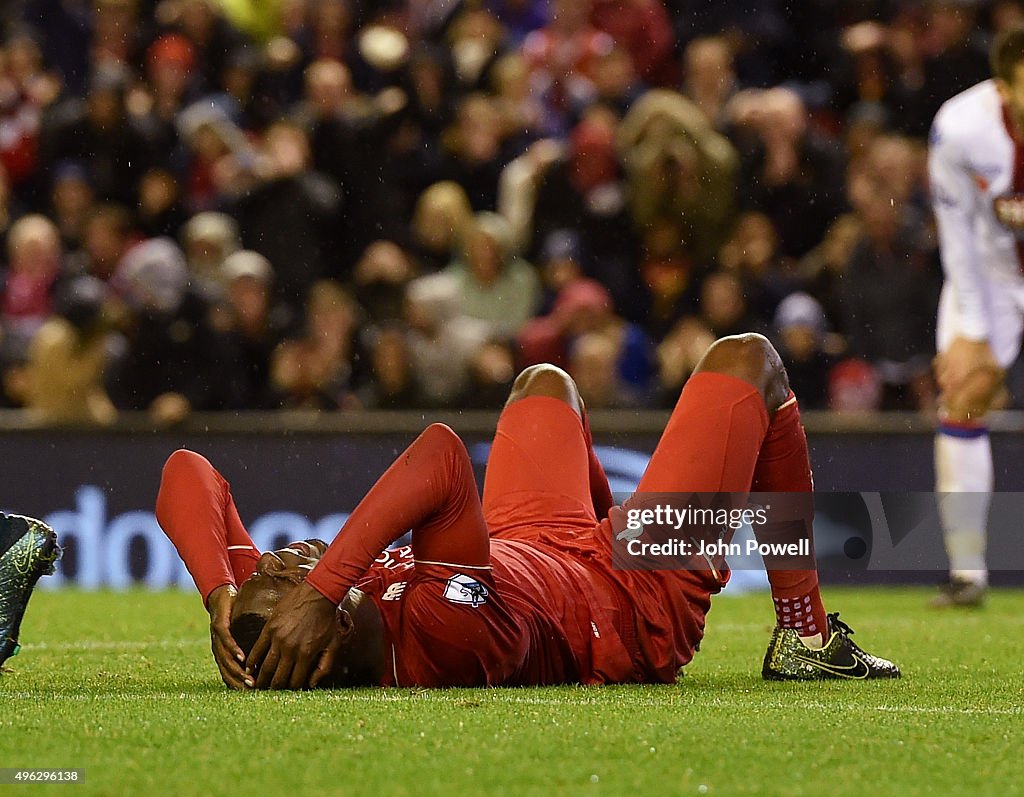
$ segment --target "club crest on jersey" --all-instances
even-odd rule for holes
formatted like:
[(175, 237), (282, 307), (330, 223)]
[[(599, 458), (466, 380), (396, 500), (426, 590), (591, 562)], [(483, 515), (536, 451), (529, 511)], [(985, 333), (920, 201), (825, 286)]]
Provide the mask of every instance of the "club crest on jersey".
[(1024, 237), (1024, 194), (1010, 194), (997, 197), (993, 201), (993, 207), (995, 215), (1000, 224), (1019, 237)]
[(400, 600), (406, 588), (408, 582), (404, 581), (391, 583), (381, 596), (381, 600), (386, 601), (395, 601)]
[(454, 574), (446, 583), (443, 595), (451, 603), (471, 605), (475, 608), (485, 603), (489, 593), (486, 587), (476, 579), (463, 574)]

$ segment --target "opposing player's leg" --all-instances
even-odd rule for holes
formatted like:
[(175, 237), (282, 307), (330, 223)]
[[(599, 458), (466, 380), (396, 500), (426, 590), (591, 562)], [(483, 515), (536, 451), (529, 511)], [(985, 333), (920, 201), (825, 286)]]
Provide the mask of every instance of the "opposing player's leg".
[(606, 476), (594, 452), (585, 410), (574, 381), (562, 370), (552, 365), (537, 365), (526, 369), (517, 378), (498, 423), (486, 470), (483, 497), (484, 513), (492, 536), (510, 537), (535, 535), (540, 527), (592, 530), (613, 504)]
[[(993, 460), (986, 416), (1003, 386), (1004, 370), (1018, 356), (1022, 326), (1021, 310), (1013, 303), (1011, 293), (1001, 290), (992, 292), (993, 313), (992, 338), (988, 341), (970, 341), (960, 336), (960, 328), (954, 287), (948, 283), (943, 289), (938, 318), (936, 371), (941, 388), (939, 414), (934, 448), (937, 497), (950, 569), (949, 579), (931, 605), (937, 608), (956, 606), (978, 606), (983, 602), (988, 580), (985, 552), (987, 541), (987, 521), (993, 482)], [(964, 359), (971, 365), (967, 370), (950, 368), (950, 359)]]
[(42, 575), (52, 573), (60, 552), (55, 534), (51, 528), (41, 521), (31, 518), (0, 513), (0, 667), (20, 650), (18, 642), (22, 620), (35, 584)]
[[(800, 492), (810, 504), (812, 487), (806, 442), (796, 403), (778, 354), (766, 339), (756, 334), (719, 339), (706, 353), (682, 393), (639, 486), (638, 493), (724, 492), (742, 494), (751, 491)], [(768, 570), (778, 624), (762, 671), (766, 678), (897, 677), (900, 671), (892, 663), (866, 654), (849, 639), (849, 629), (834, 616), (826, 616), (819, 593), (816, 570)], [(778, 526), (755, 527), (759, 541), (789, 530)], [(803, 518), (783, 523), (806, 523), (814, 508), (808, 505)]]

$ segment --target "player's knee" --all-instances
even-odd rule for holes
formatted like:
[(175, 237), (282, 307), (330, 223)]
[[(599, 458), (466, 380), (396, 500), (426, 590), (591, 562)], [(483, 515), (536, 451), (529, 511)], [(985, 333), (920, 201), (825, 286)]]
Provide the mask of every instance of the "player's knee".
[(721, 338), (713, 343), (697, 365), (695, 372), (712, 372), (726, 374), (743, 380), (755, 386), (761, 393), (769, 410), (773, 410), (786, 400), (789, 393), (788, 378), (780, 356), (769, 340), (761, 334), (747, 333)]
[(537, 364), (524, 369), (515, 380), (507, 403), (531, 396), (545, 396), (558, 399), (570, 405), (579, 413), (582, 408), (578, 390), (573, 378), (562, 369), (550, 364)]
[(469, 462), (469, 454), (464, 442), (452, 428), (442, 423), (436, 422), (431, 424), (421, 433), (419, 440), (421, 444), (427, 446), (438, 455), (449, 455)]
[(178, 449), (169, 456), (164, 465), (162, 472), (162, 479), (163, 483), (174, 480), (183, 475), (195, 472), (206, 463), (206, 459), (196, 452), (185, 449)]
[(189, 484), (194, 482), (201, 466), (206, 463), (205, 458), (195, 452), (185, 449), (178, 449), (170, 455), (163, 466), (160, 485), (157, 496), (156, 505), (156, 514), (158, 521), (162, 524), (168, 507), (174, 500), (172, 496), (180, 494), (181, 489), (187, 489)]
[(965, 384), (954, 390), (944, 392), (940, 399), (945, 415), (951, 420), (959, 422), (977, 421), (984, 417), (995, 405), (1003, 387), (1003, 379), (1002, 374), (986, 370), (980, 370), (971, 375)]

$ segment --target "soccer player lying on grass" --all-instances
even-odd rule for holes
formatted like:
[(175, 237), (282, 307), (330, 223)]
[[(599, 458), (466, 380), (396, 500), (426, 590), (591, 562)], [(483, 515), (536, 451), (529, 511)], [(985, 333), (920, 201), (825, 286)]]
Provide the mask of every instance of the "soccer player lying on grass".
[[(613, 503), (607, 479), (594, 453), (583, 405), (571, 377), (553, 366), (533, 366), (518, 376), (498, 423), (480, 500), (466, 446), (446, 425), (432, 424), (403, 452), (358, 505), (332, 545), (310, 540), (260, 555), (244, 529), (225, 480), (199, 454), (177, 450), (166, 463), (157, 501), (157, 517), (191, 572), (210, 614), (213, 651), (225, 683), (231, 687), (282, 688), (371, 685), (423, 687), (673, 682), (700, 645), (711, 597), (724, 586), (729, 569), (615, 570), (612, 565)], [(812, 491), (805, 434), (780, 358), (765, 337), (746, 335), (721, 339), (711, 346), (684, 389), (636, 493)], [(763, 664), (767, 679), (880, 678), (900, 676), (894, 663), (867, 654), (851, 641), (849, 628), (822, 608), (816, 569), (769, 571), (778, 622)], [(403, 549), (387, 549), (411, 528), (412, 545)]]

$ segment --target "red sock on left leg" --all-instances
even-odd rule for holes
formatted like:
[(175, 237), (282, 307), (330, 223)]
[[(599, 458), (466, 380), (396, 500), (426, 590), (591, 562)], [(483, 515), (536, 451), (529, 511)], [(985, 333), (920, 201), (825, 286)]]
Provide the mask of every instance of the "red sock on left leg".
[[(806, 439), (795, 395), (791, 395), (775, 413), (760, 451), (755, 470), (753, 485), (755, 492), (804, 492), (810, 505), (807, 509), (807, 518), (813, 518), (813, 484)], [(828, 639), (828, 620), (819, 591), (817, 570), (780, 570), (770, 569), (768, 575), (777, 621), (781, 627), (794, 629), (813, 645), (820, 633), (820, 645)], [(758, 539), (784, 533), (792, 540), (792, 523), (806, 523), (802, 519), (755, 528)], [(811, 557), (813, 561), (813, 537), (808, 528), (806, 532), (811, 539)]]

